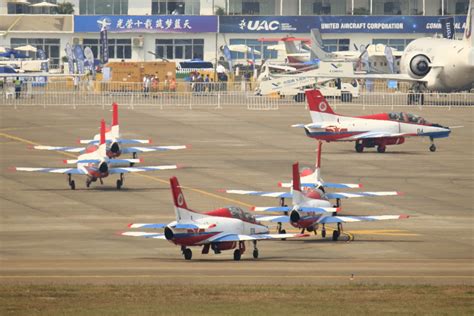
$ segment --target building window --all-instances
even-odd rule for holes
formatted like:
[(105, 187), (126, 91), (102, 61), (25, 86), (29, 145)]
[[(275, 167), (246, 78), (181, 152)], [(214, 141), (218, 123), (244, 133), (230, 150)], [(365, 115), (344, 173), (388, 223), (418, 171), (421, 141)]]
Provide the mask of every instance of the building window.
[(350, 14), (352, 6), (351, 1), (343, 0), (301, 0), (301, 9), (302, 15), (309, 15), (313, 14), (320, 15), (341, 15)]
[[(278, 45), (278, 41), (272, 42), (261, 42), (257, 40), (253, 39), (230, 39), (229, 44), (232, 45), (245, 45), (254, 50), (263, 53), (263, 59), (276, 59), (278, 56), (278, 52), (275, 50), (268, 49), (269, 46)], [(232, 59), (243, 59), (252, 60), (252, 56), (251, 52), (244, 53), (240, 52), (232, 52), (231, 50), (231, 55)], [(255, 53), (254, 56), (255, 60), (258, 60), (262, 58), (262, 55)]]
[(350, 40), (348, 39), (324, 39), (323, 42), (324, 47), (326, 51), (330, 52), (339, 51), (348, 51), (350, 47)]
[(105, 14), (112, 15), (128, 15), (128, 0), (79, 0), (79, 13), (82, 15), (107, 15)]
[(132, 55), (131, 50), (132, 50), (131, 39), (108, 39), (108, 44), (109, 58), (124, 59), (131, 59)]
[(445, 14), (450, 15), (454, 15), (452, 14), (459, 15), (466, 15), (468, 10), (469, 2), (469, 0), (445, 0)]
[(373, 39), (372, 42), (374, 44), (383, 44), (387, 46), (391, 47), (399, 51), (403, 51), (405, 48), (413, 39)]
[(204, 39), (155, 39), (155, 48), (156, 58), (173, 59), (203, 59), (204, 55)]
[(229, 14), (232, 15), (275, 15), (280, 13), (276, 11), (275, 0), (229, 0)]
[[(376, 15), (423, 15), (423, 0), (373, 0), (373, 14)], [(435, 1), (431, 1), (431, 4), (426, 4), (427, 7), (434, 4)]]
[(179, 1), (157, 0), (152, 0), (152, 15), (178, 15), (182, 14), (189, 15), (200, 15), (200, 4), (199, 0), (183, 0)]
[[(57, 68), (60, 63), (60, 39), (56, 39), (46, 38), (47, 39), (39, 38), (32, 38), (28, 39), (22, 38), (11, 38), (10, 44), (11, 48), (14, 48), (26, 45), (30, 45), (43, 50), (50, 61), (50, 66), (53, 68)], [(32, 52), (26, 52), (31, 58), (35, 57), (36, 53)]]

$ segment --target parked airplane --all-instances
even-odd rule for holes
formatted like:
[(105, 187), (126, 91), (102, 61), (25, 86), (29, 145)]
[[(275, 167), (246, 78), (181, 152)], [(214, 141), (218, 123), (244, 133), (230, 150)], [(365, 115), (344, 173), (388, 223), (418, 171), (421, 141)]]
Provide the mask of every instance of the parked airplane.
[(406, 137), (422, 136), (430, 138), (431, 142), (430, 151), (436, 151), (436, 147), (434, 143), (434, 138), (441, 138), (450, 136), (451, 129), (437, 124), (430, 123), (423, 118), (417, 115), (400, 112), (382, 113), (355, 117), (343, 116), (335, 113), (319, 90), (310, 90), (305, 92), (310, 111), (312, 123), (306, 125), (300, 124), (292, 125), (295, 127), (304, 127), (307, 135), (312, 138), (329, 142), (334, 141), (356, 141), (355, 148), (357, 152), (361, 152), (367, 147), (373, 147), (377, 146), (377, 151), (380, 153), (386, 152), (386, 145), (396, 145), (403, 144)]
[[(342, 192), (326, 193), (323, 186), (318, 185), (307, 177), (303, 186), (304, 190), (302, 193), (294, 190), (290, 192), (268, 192), (258, 191), (236, 190), (222, 190), (223, 192), (232, 194), (249, 195), (280, 198), (280, 206), (276, 207), (254, 207), (253, 210), (259, 212), (282, 212), (291, 216), (299, 216), (299, 212), (315, 214), (335, 213), (340, 210), (340, 199), (367, 197), (390, 196), (400, 195), (402, 193), (395, 191), (356, 192)], [(293, 184), (296, 178), (295, 173), (299, 178), (299, 167), (297, 163), (293, 165)], [(332, 184), (332, 187), (338, 188), (345, 187), (356, 187), (356, 184)], [(285, 205), (285, 198), (292, 198), (292, 207)], [(336, 199), (336, 205), (333, 206), (329, 200)], [(279, 223), (278, 231), (283, 232)], [(279, 186), (286, 187), (286, 183)], [(330, 184), (325, 187), (331, 187)]]
[[(300, 206), (305, 204), (310, 203), (324, 196), (324, 190), (315, 188), (303, 193), (301, 187), (298, 163), (293, 164), (293, 165), (293, 174), (292, 191), (294, 204), (299, 205), (297, 208), (294, 207), (290, 214), (265, 216), (258, 216), (257, 219), (261, 221), (277, 222), (280, 228), (281, 223), (289, 223), (294, 227), (302, 229), (302, 234), (305, 230), (312, 231), (316, 234), (319, 225), (322, 225), (321, 232), (323, 238), (326, 238), (326, 224), (337, 224), (337, 230), (333, 231), (332, 240), (337, 241), (343, 230), (342, 223), (365, 221), (373, 221), (409, 218), (407, 215), (390, 215), (368, 216), (345, 216), (339, 215), (335, 212), (315, 212), (308, 210)], [(273, 210), (267, 208), (266, 211), (281, 212), (280, 209)]]
[(181, 247), (182, 254), (186, 260), (192, 259), (192, 250), (187, 247), (197, 246), (202, 247), (201, 254), (208, 254), (211, 248), (216, 255), (225, 250), (229, 250), (234, 249), (234, 260), (240, 260), (242, 254), (246, 251), (245, 241), (252, 241), (254, 249), (253, 252), (253, 258), (258, 258), (259, 254), (257, 247), (257, 240), (265, 240), (309, 236), (301, 234), (269, 234), (268, 228), (256, 221), (255, 217), (238, 207), (229, 207), (216, 209), (212, 211), (201, 213), (196, 212), (188, 208), (182, 192), (176, 177), (171, 177), (170, 184), (173, 198), (176, 220), (168, 224), (160, 224), (140, 223), (130, 224), (129, 228), (156, 229), (164, 229), (164, 233), (156, 233), (132, 231), (123, 232), (121, 235), (134, 237), (141, 237), (159, 239), (165, 239)]
[(88, 147), (87, 151), (74, 160), (66, 160), (65, 163), (77, 163), (77, 168), (47, 168), (25, 167), (16, 167), (16, 171), (37, 172), (63, 174), (68, 175), (68, 182), (71, 189), (75, 190), (75, 182), (72, 178), (72, 175), (86, 175), (86, 186), (89, 187), (91, 183), (99, 180), (103, 184), (102, 179), (112, 174), (119, 174), (120, 176), (116, 183), (117, 190), (122, 187), (125, 173), (130, 173), (174, 169), (179, 167), (175, 165), (152, 166), (136, 167), (111, 167), (112, 164), (137, 163), (142, 161), (139, 159), (117, 159), (109, 158), (106, 153), (105, 122), (106, 121), (102, 120), (100, 138), (98, 147)]
[[(147, 144), (151, 143), (151, 140), (145, 139), (125, 139), (121, 138), (119, 124), (118, 104), (113, 102), (112, 109), (113, 109), (112, 122), (110, 128), (106, 130), (107, 156), (110, 158), (114, 158), (118, 157), (122, 154), (132, 154), (133, 158), (137, 158), (137, 153), (160, 151), (179, 150), (189, 148), (185, 145), (161, 146), (144, 147), (140, 146), (126, 147), (122, 147), (122, 145), (129, 144)], [(100, 138), (100, 134), (96, 134), (92, 139), (82, 140), (78, 141), (82, 144), (87, 144), (87, 147), (79, 147), (47, 146), (39, 145), (33, 147), (34, 149), (60, 151), (66, 152), (81, 153), (87, 152), (90, 147), (95, 148)]]

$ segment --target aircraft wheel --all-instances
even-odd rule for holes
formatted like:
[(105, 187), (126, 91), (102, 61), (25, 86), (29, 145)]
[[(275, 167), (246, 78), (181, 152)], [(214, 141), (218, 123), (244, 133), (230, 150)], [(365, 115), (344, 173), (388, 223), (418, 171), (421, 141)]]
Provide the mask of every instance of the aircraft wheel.
[(71, 190), (75, 190), (75, 181), (73, 180), (71, 180), (69, 184), (70, 184), (70, 186)]
[[(253, 258), (256, 259), (258, 258), (259, 253), (258, 249), (254, 249), (253, 254)], [(234, 255), (235, 257), (235, 254)]]
[[(279, 231), (279, 234), (286, 234), (286, 230), (284, 229), (283, 229)], [(283, 240), (283, 241), (287, 239), (285, 238), (280, 239)]]
[(234, 259), (235, 261), (239, 261), (241, 258), (241, 253), (239, 249), (236, 249), (234, 252)]
[(356, 143), (355, 148), (356, 152), (360, 153), (363, 152), (364, 148), (363, 144), (360, 144)]
[(122, 180), (118, 179), (116, 183), (116, 187), (118, 190), (121, 189), (121, 188), (123, 184)]
[(379, 145), (377, 148), (378, 153), (384, 153), (386, 150), (386, 146), (384, 145)]
[(89, 188), (91, 183), (90, 181), (86, 181), (86, 187)]
[(337, 241), (339, 237), (340, 234), (339, 231), (335, 230), (334, 229), (332, 239), (333, 241)]
[(191, 260), (192, 256), (192, 252), (191, 249), (187, 248), (183, 250), (183, 253), (185, 260)]
[(429, 148), (429, 149), (431, 152), (435, 152), (436, 151), (436, 147), (433, 143)]

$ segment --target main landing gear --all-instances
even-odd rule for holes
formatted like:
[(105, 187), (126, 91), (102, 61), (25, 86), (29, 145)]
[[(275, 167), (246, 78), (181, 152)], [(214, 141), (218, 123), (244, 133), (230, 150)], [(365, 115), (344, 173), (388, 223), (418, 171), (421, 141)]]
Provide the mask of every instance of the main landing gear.
[(338, 223), (337, 226), (337, 230), (334, 230), (333, 233), (332, 239), (333, 241), (337, 241), (340, 236), (342, 232), (342, 223)]
[(433, 137), (430, 137), (431, 145), (429, 148), (429, 149), (431, 152), (435, 152), (436, 150), (436, 144), (435, 146)]
[[(239, 241), (239, 249), (236, 249), (234, 252), (234, 259), (235, 261), (239, 261), (241, 259), (241, 255), (245, 252), (245, 242), (243, 241)], [(258, 255), (258, 249), (257, 251), (257, 257)], [(255, 251), (254, 249), (254, 253), (255, 255)]]
[(381, 145), (377, 146), (377, 152), (380, 153), (385, 153), (386, 149), (386, 146), (384, 145)]
[(187, 248), (184, 246), (182, 246), (181, 249), (183, 255), (186, 261), (187, 260), (191, 260), (192, 256), (192, 252), (191, 249)]
[(120, 180), (119, 178), (116, 183), (116, 187), (119, 191), (123, 185), (124, 180), (123, 173), (120, 174)]
[(68, 174), (68, 183), (71, 189), (71, 190), (75, 190), (75, 182), (76, 181), (72, 180), (71, 174)]
[(253, 242), (254, 247), (253, 254), (253, 258), (256, 259), (258, 258), (259, 252), (257, 246), (257, 242), (255, 239)]
[[(137, 158), (137, 153), (135, 152), (132, 153), (132, 158), (135, 159)], [(134, 163), (130, 163), (130, 167), (133, 167), (134, 165)]]

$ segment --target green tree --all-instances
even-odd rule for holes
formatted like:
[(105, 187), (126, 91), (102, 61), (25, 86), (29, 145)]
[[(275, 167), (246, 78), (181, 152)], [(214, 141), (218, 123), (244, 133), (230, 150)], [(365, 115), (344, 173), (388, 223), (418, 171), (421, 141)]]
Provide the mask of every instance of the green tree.
[(74, 14), (74, 4), (73, 4), (69, 2), (65, 2), (61, 3), (58, 3), (57, 12), (59, 14)]

